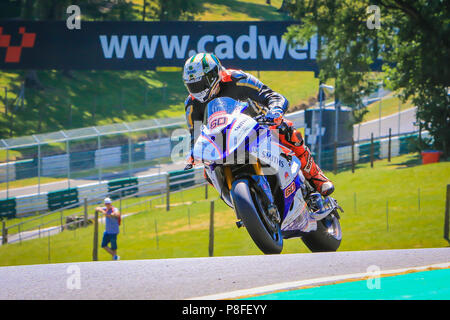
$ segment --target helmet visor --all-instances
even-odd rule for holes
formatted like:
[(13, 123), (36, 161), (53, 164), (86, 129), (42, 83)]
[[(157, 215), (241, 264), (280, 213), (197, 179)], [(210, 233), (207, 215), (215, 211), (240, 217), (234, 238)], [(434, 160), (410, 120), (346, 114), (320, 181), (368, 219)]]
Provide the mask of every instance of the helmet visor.
[(208, 89), (209, 89), (210, 85), (208, 80), (207, 77), (203, 77), (199, 80), (194, 82), (185, 82), (185, 84), (188, 90), (191, 94), (194, 94), (202, 92)]

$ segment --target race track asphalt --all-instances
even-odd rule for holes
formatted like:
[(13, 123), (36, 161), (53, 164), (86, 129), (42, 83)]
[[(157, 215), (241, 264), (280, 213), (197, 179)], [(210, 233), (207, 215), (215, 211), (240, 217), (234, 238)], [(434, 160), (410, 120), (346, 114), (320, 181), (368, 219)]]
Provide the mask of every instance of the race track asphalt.
[(156, 299), (160, 300), (189, 299), (227, 292), (308, 279), (367, 272), (369, 266), (376, 266), (383, 270), (421, 266), (450, 262), (450, 248), (389, 250), (294, 254), (194, 258), (106, 261), (4, 267), (0, 267), (0, 299)]

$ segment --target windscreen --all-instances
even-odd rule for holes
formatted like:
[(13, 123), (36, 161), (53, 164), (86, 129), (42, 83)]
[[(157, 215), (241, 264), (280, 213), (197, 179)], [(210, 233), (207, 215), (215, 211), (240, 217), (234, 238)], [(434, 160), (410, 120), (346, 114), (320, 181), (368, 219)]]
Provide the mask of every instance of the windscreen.
[(238, 101), (228, 97), (219, 97), (221, 98), (216, 98), (209, 102), (207, 106), (206, 120), (209, 122), (211, 119), (221, 115), (222, 114), (230, 114), (234, 111), (236, 107), (241, 105), (241, 102)]

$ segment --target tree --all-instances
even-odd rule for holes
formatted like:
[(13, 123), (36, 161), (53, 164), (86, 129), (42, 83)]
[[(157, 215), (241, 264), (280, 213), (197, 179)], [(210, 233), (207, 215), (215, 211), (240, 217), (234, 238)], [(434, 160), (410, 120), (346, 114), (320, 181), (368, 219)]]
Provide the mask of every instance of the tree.
[[(326, 0), (296, 0), (288, 5), (288, 10), (294, 18), (299, 20), (303, 23), (289, 28), (286, 38), (291, 42), (304, 42), (318, 32), (321, 45), (317, 55), (320, 68), (320, 77), (323, 82), (333, 77), (339, 85), (335, 92), (344, 102), (356, 108), (360, 105), (362, 97), (374, 91), (380, 78), (391, 90), (399, 90), (404, 101), (410, 98), (418, 108), (418, 118), (434, 138), (434, 146), (449, 155), (450, 125), (450, 103), (447, 91), (450, 80), (449, 64), (450, 14), (449, 3), (437, 0), (426, 2), (422, 0), (361, 0), (357, 1), (345, 0), (340, 1)], [(368, 21), (374, 17), (370, 8), (378, 9), (381, 19), (379, 27), (372, 28)], [(383, 60), (383, 73), (378, 75), (371, 72), (371, 66), (376, 62), (378, 57)]]
[(276, 11), (283, 12), (288, 12), (289, 4), (289, 0), (283, 0), (282, 4), (278, 10)]
[(153, 12), (153, 16), (157, 17), (158, 20), (163, 21), (186, 20), (193, 20), (194, 14), (200, 11), (202, 7), (199, 1), (193, 0), (153, 0), (151, 6), (150, 10)]

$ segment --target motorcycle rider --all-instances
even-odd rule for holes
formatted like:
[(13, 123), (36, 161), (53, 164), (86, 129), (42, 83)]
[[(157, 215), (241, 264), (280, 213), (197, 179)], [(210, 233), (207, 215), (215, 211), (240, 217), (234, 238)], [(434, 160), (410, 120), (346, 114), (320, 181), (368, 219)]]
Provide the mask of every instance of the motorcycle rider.
[(191, 154), (188, 158), (185, 170), (191, 169), (194, 164), (192, 152), (195, 141), (194, 122), (203, 120), (206, 107), (209, 101), (218, 97), (228, 97), (242, 101), (252, 100), (253, 116), (264, 114), (267, 121), (274, 122), (279, 130), (279, 142), (294, 152), (301, 162), (301, 169), (304, 176), (316, 190), (324, 196), (330, 195), (334, 190), (334, 185), (323, 173), (312, 157), (309, 149), (305, 144), (300, 132), (296, 130), (291, 122), (283, 118), (289, 104), (287, 99), (282, 95), (272, 90), (255, 77), (240, 70), (225, 69), (214, 54), (204, 53), (198, 53), (186, 60), (183, 73), (183, 80), (189, 94), (185, 102), (186, 119), (191, 135)]

